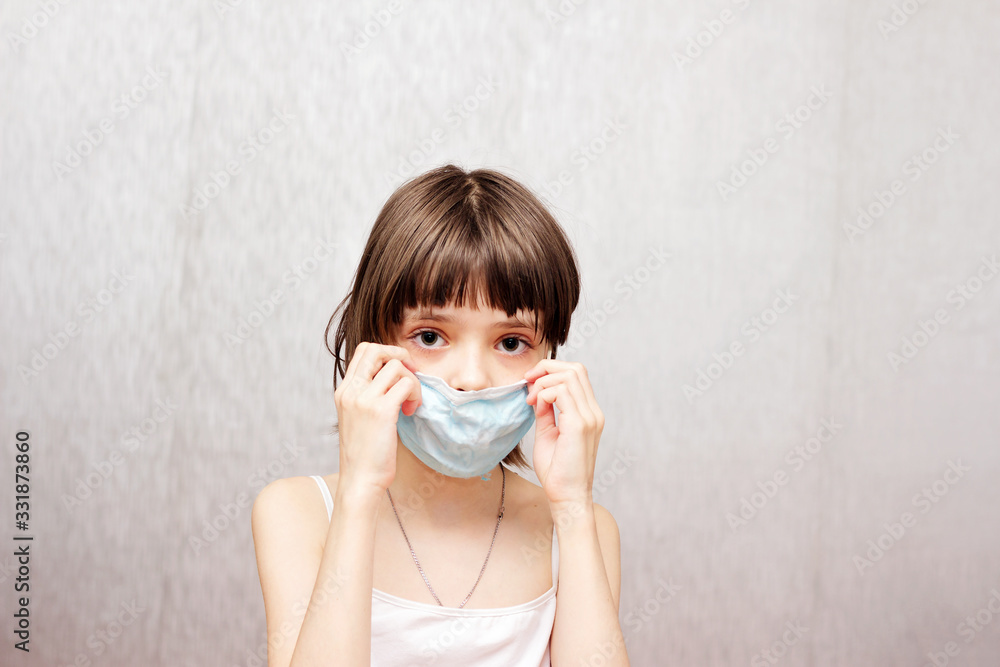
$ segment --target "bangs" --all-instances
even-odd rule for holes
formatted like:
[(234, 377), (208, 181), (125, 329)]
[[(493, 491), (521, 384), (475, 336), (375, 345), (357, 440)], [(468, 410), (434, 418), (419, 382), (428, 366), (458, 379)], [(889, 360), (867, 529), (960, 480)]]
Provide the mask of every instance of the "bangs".
[[(402, 274), (397, 299), (387, 304), (393, 325), (400, 325), (405, 308), (440, 307), (452, 304), (474, 308), (494, 308), (511, 317), (520, 310), (529, 311), (536, 336), (546, 320), (541, 315), (552, 310), (556, 300), (551, 279), (547, 282), (541, 269), (545, 262), (540, 248), (531, 243), (532, 238), (497, 224), (482, 224), (474, 218), (469, 219), (456, 215), (450, 219), (442, 220), (438, 229), (418, 243), (412, 254), (412, 264)], [(551, 341), (554, 334), (546, 331), (545, 338)]]

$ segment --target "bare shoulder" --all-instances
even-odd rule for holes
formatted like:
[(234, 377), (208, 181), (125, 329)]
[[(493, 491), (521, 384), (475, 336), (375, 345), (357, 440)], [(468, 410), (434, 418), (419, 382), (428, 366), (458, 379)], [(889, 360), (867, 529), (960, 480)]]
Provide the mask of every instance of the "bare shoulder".
[[(253, 507), (260, 505), (267, 506), (278, 504), (286, 508), (303, 509), (318, 504), (315, 502), (318, 498), (322, 506), (322, 496), (315, 480), (309, 476), (297, 476), (275, 479), (266, 485), (258, 494)], [(337, 480), (339, 475), (334, 473), (323, 477), (333, 495), (336, 490)]]
[(508, 468), (507, 481), (508, 486), (507, 493), (508, 502), (518, 505), (520, 509), (527, 511), (531, 509), (537, 510), (548, 516), (548, 503), (543, 490), (537, 483), (523, 476), (518, 472)]
[[(262, 537), (270, 535), (284, 539), (294, 539), (300, 543), (304, 540), (316, 542), (317, 529), (328, 525), (328, 518), (321, 491), (315, 480), (308, 476), (296, 476), (273, 480), (263, 488), (255, 498), (251, 512), (251, 522), (255, 543)], [(335, 497), (338, 474), (323, 476), (331, 493)]]

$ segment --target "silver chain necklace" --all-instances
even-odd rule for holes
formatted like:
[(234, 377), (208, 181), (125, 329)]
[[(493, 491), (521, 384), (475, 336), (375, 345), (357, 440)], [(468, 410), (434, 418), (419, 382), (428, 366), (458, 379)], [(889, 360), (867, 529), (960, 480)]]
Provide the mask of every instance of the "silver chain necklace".
[[(482, 577), (487, 563), (491, 553), (504, 511), (505, 485), (505, 468), (501, 465), (501, 469), (503, 477), (502, 484), (502, 491), (499, 511), (496, 525), (490, 547), (482, 568), (476, 581), (469, 593), (459, 606), (460, 609), (466, 604)], [(407, 536), (395, 507), (391, 494), (388, 488), (386, 490), (393, 510), (417, 568), (429, 590), (439, 606), (444, 606), (434, 591), (420, 564)]]

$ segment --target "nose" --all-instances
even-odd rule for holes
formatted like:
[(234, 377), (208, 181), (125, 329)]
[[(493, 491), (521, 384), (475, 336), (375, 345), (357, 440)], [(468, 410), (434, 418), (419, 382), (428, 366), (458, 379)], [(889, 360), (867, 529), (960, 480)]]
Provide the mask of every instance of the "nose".
[(490, 377), (485, 365), (485, 361), (481, 352), (470, 347), (461, 354), (456, 355), (452, 360), (454, 364), (449, 374), (445, 378), (450, 386), (460, 391), (473, 391), (482, 389), (492, 386)]

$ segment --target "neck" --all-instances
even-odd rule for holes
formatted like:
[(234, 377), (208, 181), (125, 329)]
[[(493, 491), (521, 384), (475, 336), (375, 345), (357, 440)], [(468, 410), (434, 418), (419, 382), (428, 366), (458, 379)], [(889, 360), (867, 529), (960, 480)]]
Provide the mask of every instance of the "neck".
[[(444, 475), (424, 465), (397, 437), (396, 475), (388, 490), (401, 520), (406, 523), (408, 517), (421, 517), (431, 523), (443, 526), (476, 523), (488, 518), (494, 520), (499, 509), (504, 474), (499, 464), (488, 474), (489, 482), (478, 476), (466, 479)], [(507, 499), (509, 500), (510, 483), (507, 487)]]

